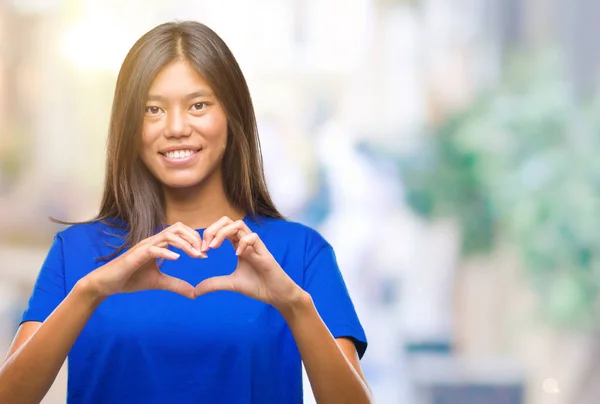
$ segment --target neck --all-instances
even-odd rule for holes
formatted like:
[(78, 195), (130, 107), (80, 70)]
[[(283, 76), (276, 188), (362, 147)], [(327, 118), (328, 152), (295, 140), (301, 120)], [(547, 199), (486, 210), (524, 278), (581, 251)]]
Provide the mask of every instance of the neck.
[(193, 187), (187, 188), (164, 188), (166, 216), (166, 223), (170, 225), (175, 223), (180, 222), (194, 229), (202, 229), (208, 227), (222, 217), (227, 216), (234, 220), (242, 219), (246, 213), (232, 206), (226, 196), (222, 179), (220, 173), (216, 173), (210, 178), (206, 178), (204, 182)]

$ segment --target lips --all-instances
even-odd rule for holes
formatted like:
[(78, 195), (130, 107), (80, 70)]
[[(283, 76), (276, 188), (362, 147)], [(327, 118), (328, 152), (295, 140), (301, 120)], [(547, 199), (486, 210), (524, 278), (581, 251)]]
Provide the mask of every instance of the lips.
[(186, 151), (184, 150), (198, 151), (202, 149), (202, 148), (203, 147), (194, 145), (186, 144), (177, 144), (179, 145), (168, 146), (170, 147), (165, 147), (157, 151), (159, 152), (159, 153), (164, 155), (168, 152), (175, 151)]
[(182, 159), (187, 158), (193, 155), (198, 152), (198, 150), (184, 149), (183, 150), (179, 150), (169, 151), (161, 154), (166, 157), (170, 159)]
[(180, 148), (175, 149), (162, 151), (158, 153), (165, 164), (166, 163), (169, 166), (187, 166), (194, 163), (197, 159), (200, 154), (201, 154), (202, 148)]

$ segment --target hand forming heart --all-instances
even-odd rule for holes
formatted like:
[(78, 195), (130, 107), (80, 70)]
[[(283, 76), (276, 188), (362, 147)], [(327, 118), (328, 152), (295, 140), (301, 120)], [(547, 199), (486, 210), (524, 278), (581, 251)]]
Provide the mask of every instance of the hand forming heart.
[[(180, 223), (176, 223), (157, 234), (141, 241), (122, 255), (87, 275), (85, 279), (98, 296), (105, 297), (113, 294), (155, 289), (169, 290), (192, 299), (198, 296), (218, 290), (225, 290), (237, 292), (280, 308), (299, 298), (303, 291), (284, 271), (273, 257), (258, 235), (250, 230), (243, 220), (233, 221), (227, 217), (223, 217), (205, 230), (202, 240), (196, 231)], [(232, 243), (238, 257), (238, 265), (231, 275), (213, 277), (203, 281), (195, 287), (180, 279), (162, 273), (157, 264), (157, 259), (176, 260), (180, 255), (169, 250), (169, 245), (179, 248), (192, 257), (205, 258), (208, 250), (219, 248), (226, 238)]]
[(302, 291), (300, 287), (289, 277), (277, 262), (258, 235), (252, 231), (243, 220), (233, 221), (227, 217), (223, 217), (204, 231), (201, 249), (204, 254), (210, 249), (217, 249), (227, 239), (234, 245), (238, 259), (238, 264), (234, 272), (230, 275), (213, 277), (205, 280), (196, 286), (195, 291), (196, 296), (219, 290), (234, 291), (270, 304), (277, 308), (282, 307), (298, 298)]

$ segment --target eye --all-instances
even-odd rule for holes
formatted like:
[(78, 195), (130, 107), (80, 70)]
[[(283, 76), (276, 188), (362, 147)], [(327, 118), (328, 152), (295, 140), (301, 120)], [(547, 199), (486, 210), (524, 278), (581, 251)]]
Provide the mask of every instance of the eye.
[(148, 106), (145, 108), (145, 112), (150, 115), (155, 115), (160, 113), (161, 112), (161, 108), (154, 106)]
[(205, 102), (200, 102), (193, 104), (191, 107), (192, 110), (199, 111), (206, 109), (206, 107), (209, 105)]

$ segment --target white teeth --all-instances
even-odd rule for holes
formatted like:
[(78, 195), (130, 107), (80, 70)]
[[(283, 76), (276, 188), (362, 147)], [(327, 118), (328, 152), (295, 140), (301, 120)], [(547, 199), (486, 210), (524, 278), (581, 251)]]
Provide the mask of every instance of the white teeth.
[(195, 153), (195, 151), (191, 150), (178, 150), (176, 151), (172, 151), (164, 153), (166, 157), (172, 159), (181, 159), (189, 157)]

